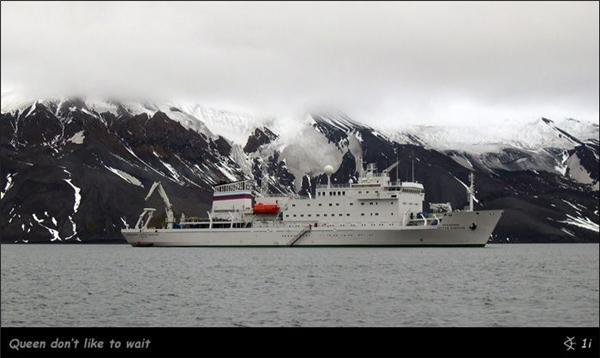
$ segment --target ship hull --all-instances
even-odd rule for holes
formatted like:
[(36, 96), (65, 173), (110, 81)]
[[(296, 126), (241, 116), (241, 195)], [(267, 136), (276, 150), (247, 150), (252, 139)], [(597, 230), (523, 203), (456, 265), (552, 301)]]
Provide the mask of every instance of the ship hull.
[(441, 225), (403, 226), (398, 223), (378, 223), (331, 225), (321, 225), (308, 222), (269, 227), (210, 229), (127, 229), (122, 231), (128, 243), (134, 246), (170, 247), (213, 246), (281, 246), (285, 247), (322, 246), (485, 246), (502, 214), (501, 210), (485, 210), (487, 211), (455, 212), (444, 216)]

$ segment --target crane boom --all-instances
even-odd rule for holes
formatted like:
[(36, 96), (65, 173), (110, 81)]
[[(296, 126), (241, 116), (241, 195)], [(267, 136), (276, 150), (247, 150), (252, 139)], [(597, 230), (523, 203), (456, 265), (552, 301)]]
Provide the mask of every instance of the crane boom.
[(397, 161), (391, 165), (384, 170), (383, 172), (388, 173), (393, 169), (399, 165), (399, 161)]
[(151, 188), (145, 198), (145, 202), (149, 199), (157, 188), (160, 195), (165, 205), (165, 209), (167, 218), (167, 228), (170, 229), (173, 227), (173, 223), (175, 222), (172, 207), (172, 205), (168, 196), (161, 183), (158, 181), (154, 182)]

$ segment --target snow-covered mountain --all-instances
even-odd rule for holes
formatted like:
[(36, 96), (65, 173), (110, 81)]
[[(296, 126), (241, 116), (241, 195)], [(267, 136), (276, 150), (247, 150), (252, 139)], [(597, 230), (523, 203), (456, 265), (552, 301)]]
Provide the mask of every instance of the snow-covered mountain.
[(169, 192), (178, 214), (203, 215), (210, 205), (211, 185), (246, 178), (255, 180), (259, 188), (273, 192), (312, 194), (317, 183), (324, 180), (322, 169), (327, 163), (335, 167), (334, 182), (345, 182), (359, 175), (361, 163), (373, 162), (383, 169), (398, 158), (401, 162), (398, 172), (400, 179), (410, 178), (411, 160), (415, 162), (414, 177), (426, 186), (426, 202), (448, 201), (460, 208), (466, 204), (465, 183), (469, 170), (477, 174), (478, 204), (480, 208), (504, 208), (506, 212), (495, 233), (495, 241), (598, 241), (598, 125), (569, 119), (556, 121), (543, 118), (516, 126), (474, 129), (423, 126), (406, 128), (390, 133), (357, 122), (345, 114), (319, 112), (291, 121), (286, 118), (260, 117), (193, 104), (171, 102), (159, 103), (68, 98), (31, 101), (6, 101), (3, 96), (0, 124), (0, 231), (3, 242), (102, 242), (122, 239), (118, 230), (128, 224), (133, 226), (142, 207), (150, 205), (159, 208), (163, 205), (154, 197), (149, 204), (144, 202), (144, 196), (152, 182), (160, 180)]

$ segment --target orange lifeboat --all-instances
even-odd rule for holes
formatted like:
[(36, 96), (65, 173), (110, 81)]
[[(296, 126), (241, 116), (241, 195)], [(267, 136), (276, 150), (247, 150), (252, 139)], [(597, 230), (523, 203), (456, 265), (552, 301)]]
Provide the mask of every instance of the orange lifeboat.
[(267, 204), (257, 203), (253, 208), (253, 213), (256, 215), (274, 215), (278, 214), (279, 210), (280, 209), (278, 205), (274, 204)]

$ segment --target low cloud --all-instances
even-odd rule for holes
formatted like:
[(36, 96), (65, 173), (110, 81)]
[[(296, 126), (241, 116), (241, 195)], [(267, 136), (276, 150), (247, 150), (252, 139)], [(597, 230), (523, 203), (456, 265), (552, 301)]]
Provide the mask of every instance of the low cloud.
[(184, 101), (230, 108), (242, 108), (267, 114), (302, 113), (319, 106), (336, 107), (371, 125), (393, 128), (405, 124), (465, 123), (479, 126), (487, 121), (528, 120), (544, 115), (551, 117), (572, 117), (597, 122), (599, 86), (598, 3), (336, 3), (10, 3), (3, 3), (1, 15), (1, 70), (3, 102), (12, 96), (56, 96), (74, 94)]

